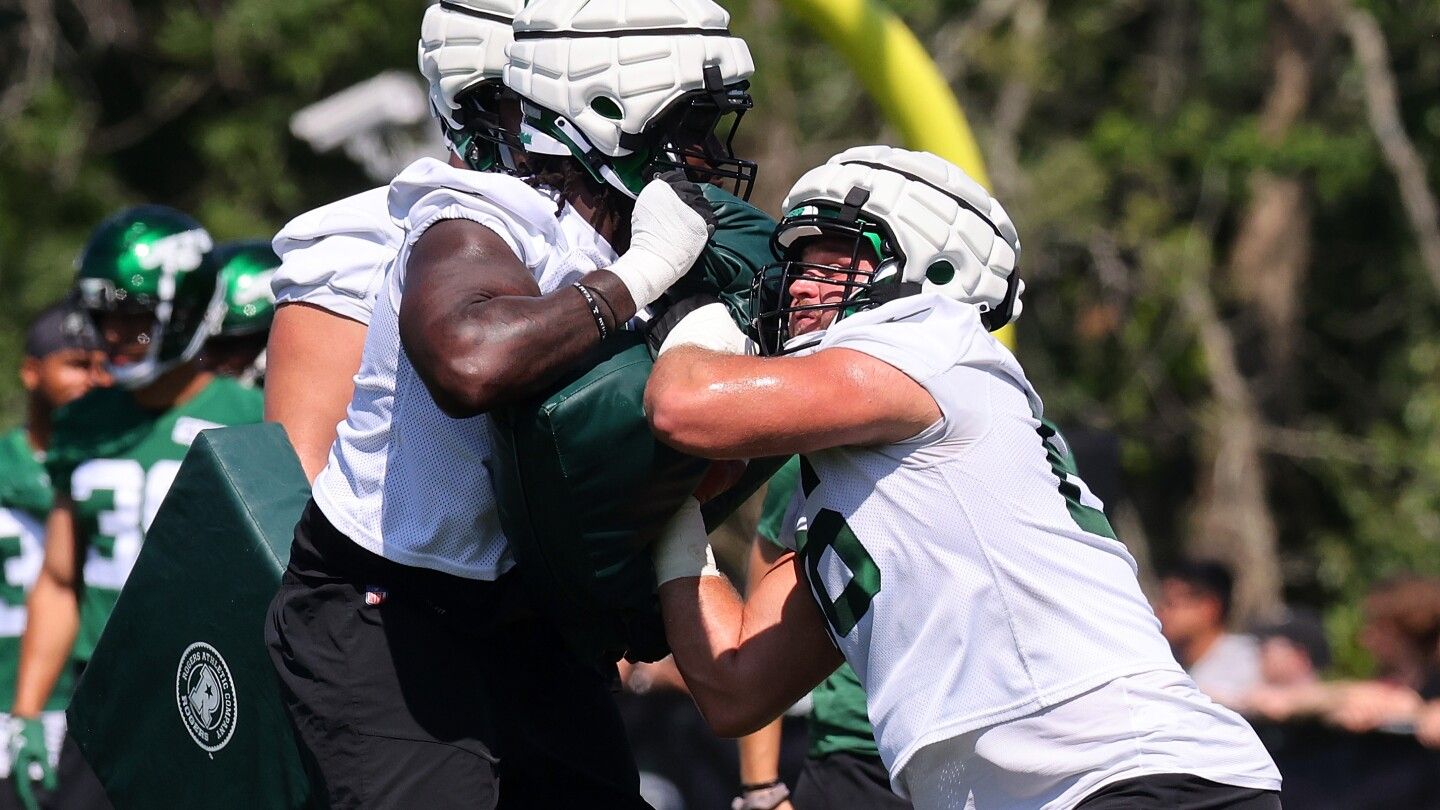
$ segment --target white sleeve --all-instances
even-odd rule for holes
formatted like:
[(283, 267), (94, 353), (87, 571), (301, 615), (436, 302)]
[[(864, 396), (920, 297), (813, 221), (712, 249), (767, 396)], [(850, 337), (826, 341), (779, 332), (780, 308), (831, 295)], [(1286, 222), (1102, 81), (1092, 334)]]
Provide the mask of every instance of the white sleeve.
[(386, 207), (386, 188), (377, 188), (307, 212), (288, 223), (272, 240), (272, 246), (282, 262), (271, 281), (277, 304), (305, 302), (363, 323), (369, 323), (379, 285), (386, 267), (396, 254), (403, 240), (403, 231), (391, 218)]
[(842, 348), (862, 352), (894, 367), (925, 388), (941, 411), (940, 421), (900, 445), (926, 445), (942, 441), (965, 444), (976, 441), (988, 431), (992, 420), (989, 396), (990, 372), (969, 362), (977, 355), (988, 355), (993, 340), (985, 330), (975, 307), (938, 295), (912, 296), (842, 320), (829, 328), (818, 349)]
[(518, 179), (504, 175), (458, 169), (428, 158), (416, 162), (401, 173), (390, 185), (389, 208), (398, 215), (403, 212), (407, 248), (414, 245), (429, 227), (442, 220), (463, 219), (476, 222), (495, 232), (524, 264), (533, 271), (544, 263), (556, 238), (557, 221), (555, 204), (547, 197)]

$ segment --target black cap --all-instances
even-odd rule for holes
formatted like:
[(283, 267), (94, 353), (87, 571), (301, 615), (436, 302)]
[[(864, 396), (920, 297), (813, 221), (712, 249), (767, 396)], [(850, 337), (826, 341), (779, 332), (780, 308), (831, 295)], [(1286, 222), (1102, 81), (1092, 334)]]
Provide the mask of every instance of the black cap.
[(101, 348), (101, 342), (91, 318), (73, 299), (68, 298), (45, 309), (33, 319), (26, 333), (24, 348), (26, 357), (41, 359), (56, 351), (71, 349), (96, 350)]
[(1304, 609), (1290, 609), (1282, 620), (1257, 628), (1256, 635), (1261, 641), (1271, 638), (1281, 638), (1304, 650), (1308, 655), (1312, 665), (1317, 671), (1326, 669), (1330, 663), (1331, 656), (1329, 644), (1319, 615), (1312, 611)]

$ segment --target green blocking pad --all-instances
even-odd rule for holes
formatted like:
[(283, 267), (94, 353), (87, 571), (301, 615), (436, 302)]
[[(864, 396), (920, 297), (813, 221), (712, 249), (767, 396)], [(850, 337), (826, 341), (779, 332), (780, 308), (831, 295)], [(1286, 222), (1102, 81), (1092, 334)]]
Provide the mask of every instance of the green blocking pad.
[[(494, 411), (496, 451), (490, 463), (501, 523), (532, 601), (554, 621), (574, 652), (586, 660), (612, 662), (625, 655), (633, 660), (656, 660), (668, 653), (655, 588), (655, 574), (649, 549), (667, 520), (694, 491), (709, 463), (682, 454), (656, 441), (643, 412), (643, 394), (652, 366), (651, 353), (638, 333), (624, 332), (612, 337), (541, 397)], [(655, 305), (658, 310), (698, 292), (718, 297), (742, 326), (748, 320), (748, 299), (755, 273), (770, 259), (769, 239), (776, 223), (761, 211), (716, 187), (702, 186), (720, 225), (696, 266)], [(716, 526), (765, 481), (782, 460), (764, 461), (705, 509), (707, 528)]]
[(537, 403), (496, 410), (496, 451), (491, 461), (500, 519), (527, 589), (537, 606), (553, 619), (573, 651), (586, 660), (614, 661), (626, 654), (637, 660), (656, 660), (667, 654), (649, 548), (670, 516), (697, 485), (709, 463), (682, 454), (654, 440), (643, 414), (642, 395), (652, 364), (649, 351), (638, 333), (624, 332), (608, 339), (582, 367), (586, 371), (562, 381), (558, 390)]
[(141, 552), (67, 711), (69, 728), (118, 810), (166, 808), (306, 808), (307, 781), (263, 639), (264, 618), (288, 559), (293, 529), (310, 493), (308, 485), (283, 429), (273, 423), (205, 430), (195, 440), (149, 530)]

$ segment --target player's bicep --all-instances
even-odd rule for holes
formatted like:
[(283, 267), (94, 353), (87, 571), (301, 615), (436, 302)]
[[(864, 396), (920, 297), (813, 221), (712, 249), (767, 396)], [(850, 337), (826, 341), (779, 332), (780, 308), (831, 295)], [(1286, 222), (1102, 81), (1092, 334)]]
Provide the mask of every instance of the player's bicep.
[(477, 304), (503, 296), (540, 296), (539, 287), (528, 269), (499, 234), (482, 224), (466, 219), (441, 220), (427, 228), (410, 249), (405, 260), (405, 292), (400, 309), (401, 336), (408, 350), (412, 341), (422, 348), (436, 333), (443, 334), (446, 327), (455, 325), (450, 319)]
[(535, 279), (505, 241), (492, 229), (471, 220), (451, 219), (438, 222), (424, 231), (406, 255), (404, 293), (398, 313), (400, 339), (408, 357), (442, 409), (467, 386), (468, 376), (486, 359), (486, 340), (504, 340), (503, 325), (486, 323), (483, 308), (488, 301), (511, 296), (537, 297), (541, 294)]
[(770, 448), (779, 452), (803, 453), (838, 446), (891, 444), (909, 439), (937, 421), (942, 414), (929, 392), (915, 380), (888, 363), (861, 352), (838, 348), (821, 350), (805, 357), (777, 359), (777, 384), (771, 406), (778, 414), (777, 439), (790, 439), (790, 446)]
[(77, 535), (73, 501), (66, 495), (57, 495), (54, 506), (46, 519), (44, 554), (40, 575), (55, 584), (69, 588), (74, 588), (79, 579), (79, 567), (80, 553)]

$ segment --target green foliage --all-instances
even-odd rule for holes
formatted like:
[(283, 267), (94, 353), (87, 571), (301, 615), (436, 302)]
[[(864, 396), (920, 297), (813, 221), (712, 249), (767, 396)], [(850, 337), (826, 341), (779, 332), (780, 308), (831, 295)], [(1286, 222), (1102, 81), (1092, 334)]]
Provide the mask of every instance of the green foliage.
[[(1058, 423), (1109, 428), (1121, 437), (1125, 480), (1161, 563), (1180, 555), (1195, 485), (1196, 437), (1212, 399), (1211, 374), (1182, 301), (1186, 284), (1200, 278), (1236, 343), (1237, 360), (1276, 435), (1265, 444), (1271, 510), (1279, 529), (1288, 596), (1295, 601), (1336, 607), (1328, 622), (1340, 646), (1339, 670), (1360, 673), (1369, 663), (1354, 642), (1357, 602), (1375, 578), (1403, 570), (1440, 572), (1440, 355), (1434, 288), (1423, 271), (1399, 195), (1368, 122), (1363, 83), (1342, 30), (1330, 31), (1319, 48), (1306, 104), (1278, 137), (1262, 123), (1271, 86), (1277, 4), (1257, 0), (1217, 3), (1075, 2), (1045, 2), (1041, 37), (1025, 41), (1004, 21), (972, 44), (959, 90), (984, 143), (1007, 82), (1026, 81), (1030, 108), (1015, 136), (1020, 174), (1004, 198), (1021, 231), (1030, 290), (1018, 333), (1021, 355)], [(1255, 178), (1263, 173), (1300, 179), (1308, 207), (1310, 263), (1295, 302), (1301, 314), (1290, 365), (1266, 366), (1257, 313), (1225, 273)], [(1440, 119), (1432, 102), (1440, 86), (1439, 18), (1423, 5), (1372, 3), (1391, 50), (1405, 126), (1430, 168), (1430, 187), (1440, 186)], [(936, 30), (936, 20), (910, 4), (892, 3), (924, 30)], [(945, 49), (943, 22), (932, 48)], [(954, 12), (976, 13), (981, 2)]]
[[(1352, 605), (1372, 579), (1395, 570), (1440, 568), (1440, 315), (1396, 188), (1367, 121), (1363, 80), (1340, 30), (1325, 35), (1303, 108), (1278, 136), (1264, 126), (1280, 4), (1263, 0), (1200, 3), (1171, 0), (885, 0), (938, 55), (975, 127), (1025, 247), (1022, 264), (1029, 286), (1018, 348), (1057, 423), (1108, 429), (1120, 436), (1126, 484), (1161, 563), (1178, 555), (1196, 485), (1198, 432), (1213, 400), (1213, 380), (1183, 295), (1198, 280), (1213, 297), (1266, 421), (1285, 433), (1266, 446), (1266, 464), (1290, 597), (1303, 602)], [(386, 69), (411, 70), (423, 0), (247, 0), (208, 5), (159, 0), (114, 5), (125, 24), (82, 24), (83, 5), (56, 3), (56, 48), (31, 56), (28, 26), (0, 19), (0, 292), (9, 306), (0, 324), (0, 410), (14, 422), (21, 404), (15, 379), (20, 332), (31, 314), (67, 290), (75, 254), (93, 224), (120, 205), (161, 202), (195, 213), (221, 239), (266, 236), (292, 215), (367, 186), (359, 170), (341, 157), (317, 156), (288, 133), (288, 118), (300, 107)], [(757, 58), (756, 109), (745, 121), (740, 147), (764, 160), (756, 202), (772, 211), (796, 175), (844, 146), (894, 138), (840, 57), (772, 0), (735, 0), (727, 5)], [(1300, 323), (1289, 365), (1265, 366), (1260, 317), (1226, 270), (1258, 174), (1299, 179), (1304, 191), (1311, 251), (1296, 303)], [(1386, 34), (1405, 126), (1429, 167), (1431, 187), (1440, 179), (1440, 21), (1431, 4), (1365, 2)], [(1353, 608), (1329, 617), (1336, 633), (1354, 629)], [(1346, 646), (1341, 669), (1365, 667), (1363, 656)], [(1015, 156), (1011, 167), (998, 160), (997, 140)], [(1038, 29), (1019, 24), (1023, 14), (1038, 14)]]
[(141, 202), (167, 203), (197, 215), (218, 239), (267, 237), (286, 220), (309, 207), (364, 189), (367, 182), (358, 168), (341, 159), (316, 156), (288, 133), (288, 119), (297, 109), (387, 68), (412, 69), (423, 0), (377, 3), (330, 0), (251, 0), (203, 5), (155, 0), (107, 6), (108, 24), (73, 25), (89, 7), (56, 3), (56, 18), (39, 22), (55, 26), (56, 48), (29, 52), (34, 43), (25, 25), (0, 26), (0, 101), (15, 105), (13, 115), (0, 116), (0, 293), (8, 303), (0, 326), (0, 423), (19, 420), (23, 401), (16, 378), (20, 340), (29, 317), (68, 290), (75, 256), (92, 226), (116, 208)]

